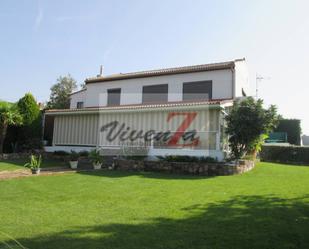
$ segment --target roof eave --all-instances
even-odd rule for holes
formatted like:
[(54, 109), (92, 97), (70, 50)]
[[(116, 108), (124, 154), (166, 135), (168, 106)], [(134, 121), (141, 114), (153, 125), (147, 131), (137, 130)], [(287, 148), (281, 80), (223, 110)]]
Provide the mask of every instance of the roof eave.
[[(114, 76), (91, 78), (86, 79), (85, 82), (87, 84), (97, 83), (110, 81), (114, 81), (130, 79), (141, 78), (155, 77), (169, 75), (183, 74), (190, 73), (203, 72), (212, 71), (225, 70), (229, 70), (234, 69), (235, 65), (235, 64), (234, 60), (230, 62), (226, 62), (226, 65), (217, 65), (211, 66), (208, 68), (185, 69), (176, 69), (178, 68), (174, 69), (179, 71), (163, 72), (158, 72), (156, 71), (147, 73), (141, 72), (137, 72), (135, 75), (134, 73), (130, 74), (126, 74)], [(199, 67), (199, 64), (198, 66), (195, 67)], [(165, 69), (168, 70), (170, 69)]]
[(155, 105), (157, 104), (151, 105), (145, 105), (131, 106), (108, 107), (94, 108), (74, 109), (52, 110), (48, 110), (44, 113), (47, 115), (66, 115), (87, 114), (93, 114), (123, 112), (140, 112), (159, 111), (163, 109), (166, 111), (174, 111), (177, 107), (177, 111), (182, 110), (198, 110), (207, 108), (212, 109), (219, 109), (227, 106), (232, 105), (232, 100), (222, 101), (224, 102), (217, 101), (209, 103), (193, 103), (177, 104)]

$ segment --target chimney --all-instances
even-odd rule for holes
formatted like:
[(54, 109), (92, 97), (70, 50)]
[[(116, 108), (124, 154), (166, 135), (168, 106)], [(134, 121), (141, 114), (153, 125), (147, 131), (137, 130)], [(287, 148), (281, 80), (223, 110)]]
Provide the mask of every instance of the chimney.
[(103, 65), (100, 65), (100, 73), (96, 76), (99, 77), (103, 77)]

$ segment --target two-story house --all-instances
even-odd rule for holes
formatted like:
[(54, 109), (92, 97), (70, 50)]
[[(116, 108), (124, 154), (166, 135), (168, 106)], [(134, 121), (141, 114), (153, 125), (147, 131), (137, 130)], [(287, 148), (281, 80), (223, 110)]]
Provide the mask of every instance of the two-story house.
[(48, 116), (54, 117), (52, 146), (46, 147), (47, 151), (64, 150), (89, 150), (95, 148), (101, 148), (106, 151), (122, 151), (131, 148), (130, 153), (138, 152), (141, 147), (146, 148), (149, 155), (172, 155), (211, 156), (222, 160), (227, 148), (224, 130), (224, 116), (235, 99), (246, 96), (249, 92), (248, 72), (245, 59), (239, 59), (234, 61), (164, 69), (108, 75), (100, 75), (85, 80), (85, 88), (71, 95), (70, 109), (58, 110), (50, 110), (44, 113)]

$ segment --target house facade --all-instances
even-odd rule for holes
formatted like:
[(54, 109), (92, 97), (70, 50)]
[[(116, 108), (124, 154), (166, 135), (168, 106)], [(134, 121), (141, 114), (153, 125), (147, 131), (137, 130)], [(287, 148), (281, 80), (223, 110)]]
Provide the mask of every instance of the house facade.
[(249, 92), (248, 72), (245, 58), (232, 61), (174, 68), (110, 75), (100, 75), (85, 80), (85, 88), (71, 95), (70, 109), (60, 110), (50, 110), (45, 113), (46, 117), (53, 117), (53, 132), (51, 146), (46, 147), (47, 151), (64, 150), (88, 150), (97, 148), (114, 153), (131, 150), (124, 153), (137, 153), (142, 150), (149, 155), (176, 155), (209, 156), (222, 160), (227, 150), (226, 139), (224, 132), (224, 116), (235, 99), (245, 97)]

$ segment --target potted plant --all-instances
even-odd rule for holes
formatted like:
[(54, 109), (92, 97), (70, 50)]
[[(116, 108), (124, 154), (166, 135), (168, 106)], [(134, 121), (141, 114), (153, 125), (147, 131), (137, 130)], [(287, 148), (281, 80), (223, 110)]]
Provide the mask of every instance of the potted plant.
[(42, 161), (41, 155), (37, 156), (33, 155), (31, 155), (30, 160), (30, 162), (25, 164), (24, 166), (30, 169), (32, 173), (33, 174), (39, 174), (40, 172), (40, 168)]
[(89, 157), (91, 161), (94, 168), (95, 169), (101, 169), (103, 162), (103, 158), (100, 154), (99, 151), (95, 150), (92, 150), (89, 155)]
[(69, 162), (71, 169), (77, 169), (78, 164), (79, 154), (76, 152), (72, 150), (71, 151), (71, 152), (69, 156), (70, 156), (70, 160)]

